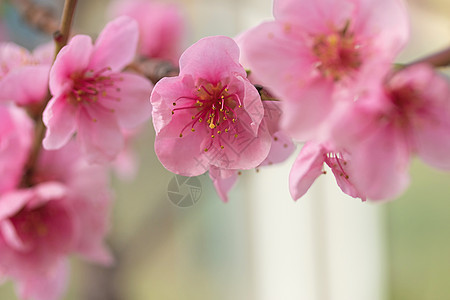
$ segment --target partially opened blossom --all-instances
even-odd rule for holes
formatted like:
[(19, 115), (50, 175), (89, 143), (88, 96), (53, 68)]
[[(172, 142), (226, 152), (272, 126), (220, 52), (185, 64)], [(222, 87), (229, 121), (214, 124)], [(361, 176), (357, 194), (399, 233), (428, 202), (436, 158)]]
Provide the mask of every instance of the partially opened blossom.
[(138, 53), (143, 56), (151, 58), (159, 58), (171, 61), (173, 63), (177, 63), (181, 53), (185, 23), (180, 7), (173, 3), (165, 3), (154, 1), (141, 0), (129, 1), (120, 1), (113, 1), (110, 14), (116, 17), (124, 15), (134, 18), (138, 22), (140, 35), (139, 40)]
[(308, 142), (303, 147), (292, 167), (289, 178), (289, 186), (291, 195), (294, 200), (301, 198), (308, 190), (319, 175), (326, 174), (324, 168), (324, 164), (328, 165), (331, 169), (341, 190), (348, 195), (355, 198), (360, 198), (365, 201), (365, 194), (359, 190), (354, 186), (353, 181), (360, 175), (349, 172), (349, 165), (351, 165), (351, 155), (343, 151), (336, 151), (328, 145), (313, 143), (315, 142)]
[(19, 105), (28, 105), (42, 102), (46, 98), (48, 90), (48, 79), (51, 62), (47, 57), (51, 57), (54, 51), (44, 47), (39, 47), (35, 52), (31, 53), (27, 50), (13, 43), (0, 43), (0, 102), (7, 102), (12, 101)]
[(262, 122), (264, 114), (263, 106), (257, 90), (247, 79), (245, 70), (239, 63), (239, 49), (232, 39), (222, 36), (203, 38), (185, 51), (180, 60), (180, 73), (178, 77), (164, 78), (156, 84), (151, 96), (153, 108), (153, 121), (156, 132), (155, 150), (160, 161), (169, 171), (186, 176), (194, 176), (202, 174), (213, 166), (222, 169), (251, 169), (260, 164), (268, 154), (271, 139), (267, 129)]
[(105, 169), (96, 165), (89, 165), (80, 155), (78, 148), (72, 142), (61, 149), (52, 151), (42, 151), (30, 179), (32, 187), (12, 190), (0, 195), (0, 265), (0, 273), (16, 282), (21, 298), (37, 300), (60, 300), (66, 286), (68, 277), (68, 254), (78, 254), (87, 259), (98, 263), (107, 264), (111, 263), (112, 259), (103, 241), (108, 228), (108, 214), (110, 203), (110, 194), (107, 184), (107, 174)]
[(405, 44), (408, 38), (408, 20), (403, 0), (386, 0), (376, 1), (354, 0), (333, 1), (325, 0), (275, 0), (274, 5), (275, 21), (266, 22), (246, 32), (239, 37), (239, 41), (246, 65), (264, 86), (268, 87), (282, 102), (284, 112), (282, 126), (292, 137), (299, 140), (320, 139), (328, 129), (325, 122), (334, 109), (337, 101), (352, 101), (367, 88), (378, 84), (389, 69), (393, 59)]
[(367, 94), (338, 116), (333, 127), (332, 136), (335, 144), (344, 147), (352, 152), (352, 165), (348, 167), (359, 175), (354, 180), (355, 186), (364, 191), (369, 199), (378, 200), (395, 198), (405, 190), (409, 183), (408, 167), (411, 155), (416, 154), (432, 166), (446, 170), (450, 170), (450, 85), (448, 80), (434, 72), (432, 68), (426, 65), (415, 65), (400, 71), (387, 79), (387, 83), (382, 89), (378, 89)]
[(108, 23), (93, 45), (90, 37), (83, 35), (76, 35), (70, 41), (58, 54), (50, 72), (50, 90), (53, 96), (43, 114), (43, 120), (47, 128), (46, 136), (43, 141), (44, 149), (58, 149), (67, 143), (76, 132), (76, 138), (84, 154), (90, 162), (103, 162), (113, 160), (123, 147), (123, 138), (122, 129), (132, 128), (148, 119), (151, 113), (151, 108), (148, 101), (152, 86), (149, 81), (138, 75), (120, 71), (134, 59), (138, 38), (138, 30), (136, 22), (132, 19), (127, 17), (121, 17)]
[(33, 122), (24, 111), (12, 105), (8, 106), (0, 106), (0, 173), (2, 177), (0, 181), (0, 194), (16, 188), (20, 183), (25, 165), (29, 155), (33, 138)]

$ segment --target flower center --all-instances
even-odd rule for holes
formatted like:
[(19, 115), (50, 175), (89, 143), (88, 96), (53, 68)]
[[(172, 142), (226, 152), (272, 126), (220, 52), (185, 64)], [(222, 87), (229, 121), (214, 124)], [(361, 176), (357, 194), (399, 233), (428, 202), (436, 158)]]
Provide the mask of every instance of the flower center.
[(356, 42), (353, 34), (348, 32), (349, 23), (348, 22), (341, 31), (334, 32), (330, 34), (324, 34), (315, 36), (312, 50), (317, 59), (317, 69), (321, 72), (323, 76), (333, 79), (334, 81), (338, 81), (353, 71), (358, 70), (362, 63), (361, 56), (359, 50), (360, 46)]
[[(117, 81), (121, 81), (123, 79), (117, 74), (111, 74), (111, 69), (108, 67), (98, 71), (88, 70), (83, 73), (72, 76), (73, 84), (72, 88), (69, 93), (70, 93), (69, 101), (75, 104), (82, 103), (94, 103), (98, 101), (99, 97), (110, 98), (116, 100), (120, 100), (119, 98), (108, 95), (108, 91), (116, 85)], [(116, 87), (115, 89), (118, 93), (121, 88)]]
[(177, 99), (172, 104), (177, 107), (172, 110), (173, 115), (177, 111), (184, 110), (188, 110), (192, 111), (191, 121), (186, 124), (181, 131), (179, 136), (183, 138), (183, 134), (189, 127), (191, 132), (196, 132), (196, 130), (206, 129), (210, 137), (210, 141), (209, 145), (205, 147), (204, 151), (207, 152), (216, 140), (221, 150), (224, 148), (222, 137), (233, 133), (235, 139), (238, 135), (235, 124), (238, 120), (238, 116), (236, 110), (242, 107), (242, 103), (239, 97), (236, 93), (230, 92), (227, 85), (223, 85), (220, 82), (215, 85), (210, 83), (203, 83), (197, 86), (195, 94), (190, 97), (181, 97)]
[(339, 176), (344, 178), (349, 181), (349, 176), (345, 169), (344, 169), (347, 164), (347, 161), (342, 157), (344, 156), (340, 153), (334, 153), (330, 152), (325, 155), (325, 161), (328, 166), (336, 172), (336, 175), (340, 175)]

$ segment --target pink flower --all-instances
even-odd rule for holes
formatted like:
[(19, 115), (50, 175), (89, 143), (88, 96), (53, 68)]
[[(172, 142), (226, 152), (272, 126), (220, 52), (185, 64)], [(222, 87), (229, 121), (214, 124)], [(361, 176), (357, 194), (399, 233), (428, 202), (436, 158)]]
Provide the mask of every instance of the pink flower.
[(0, 106), (0, 174), (2, 174), (2, 178), (0, 181), (0, 194), (1, 194), (16, 188), (18, 186), (23, 174), (23, 170), (27, 161), (33, 138), (33, 123), (32, 121), (23, 110), (13, 106)]
[(432, 68), (426, 65), (415, 65), (398, 72), (389, 78), (384, 89), (379, 89), (367, 94), (338, 116), (333, 127), (332, 136), (336, 145), (344, 147), (352, 152), (352, 165), (348, 167), (353, 172), (358, 172), (358, 177), (354, 179), (354, 184), (361, 190), (365, 192), (368, 198), (375, 200), (395, 198), (405, 190), (409, 183), (408, 168), (411, 154), (416, 153), (426, 162), (433, 166), (446, 170), (450, 170), (450, 86), (448, 80), (435, 73)]
[[(65, 258), (74, 242), (73, 238), (75, 229), (70, 218), (69, 212), (63, 202), (65, 191), (64, 187), (57, 183), (47, 183), (28, 190), (19, 190), (8, 193), (0, 197), (0, 247), (2, 255), (0, 257), (0, 268), (4, 274), (18, 282), (21, 298), (30, 298), (40, 300), (54, 300), (59, 299), (64, 288), (65, 268)], [(41, 288), (41, 284), (49, 287), (51, 282), (51, 288), (45, 291)], [(54, 276), (59, 273), (63, 276)]]
[(38, 103), (43, 101), (47, 95), (48, 89), (48, 78), (51, 62), (44, 57), (42, 47), (37, 48), (34, 53), (30, 53), (25, 49), (12, 43), (1, 43), (0, 46), (0, 101), (5, 102), (12, 101), (19, 105), (26, 105)]
[(137, 22), (127, 17), (120, 17), (106, 25), (93, 46), (90, 37), (83, 35), (76, 35), (59, 53), (50, 72), (50, 90), (53, 96), (43, 114), (43, 120), (47, 128), (46, 136), (43, 141), (44, 149), (58, 149), (67, 143), (75, 133), (82, 151), (90, 162), (103, 162), (113, 160), (123, 147), (123, 140), (122, 129), (131, 128), (147, 120), (152, 112), (148, 100), (152, 87), (150, 82), (141, 76), (120, 71), (133, 60), (136, 48), (138, 36)]
[(138, 22), (140, 35), (139, 41), (138, 54), (152, 58), (159, 58), (169, 60), (174, 63), (177, 63), (181, 52), (181, 45), (185, 26), (185, 22), (179, 7), (174, 4), (163, 3), (141, 0), (135, 1), (115, 1), (111, 8), (112, 16), (118, 16), (125, 15), (133, 18)]
[(222, 36), (203, 38), (185, 51), (180, 58), (180, 73), (178, 77), (164, 78), (156, 84), (151, 96), (153, 108), (153, 121), (156, 132), (155, 150), (160, 161), (167, 169), (179, 175), (194, 176), (202, 174), (213, 166), (222, 169), (250, 169), (260, 164), (269, 151), (271, 139), (267, 129), (261, 122), (264, 114), (263, 106), (257, 90), (247, 79), (245, 70), (239, 63), (239, 49), (232, 39)]
[(349, 101), (369, 87), (377, 84), (389, 69), (392, 60), (408, 39), (408, 18), (403, 2), (399, 0), (386, 0), (376, 1), (354, 0), (335, 1), (323, 0), (312, 1), (308, 0), (277, 0), (274, 4), (275, 21), (263, 23), (240, 36), (239, 41), (244, 58), (251, 70), (264, 86), (270, 88), (282, 101), (284, 113), (281, 126), (294, 138), (300, 140), (317, 139), (328, 130), (325, 122), (333, 110), (337, 100), (335, 96)]
[(318, 176), (326, 173), (323, 168), (325, 162), (331, 169), (341, 190), (348, 195), (355, 198), (361, 198), (364, 202), (366, 198), (364, 194), (354, 186), (353, 182), (357, 176), (349, 171), (349, 167), (352, 163), (350, 154), (340, 151), (334, 151), (328, 146), (309, 142), (304, 145), (292, 167), (289, 178), (290, 194), (295, 201), (303, 196), (311, 186)]
[(107, 186), (107, 174), (105, 169), (96, 165), (89, 165), (82, 159), (76, 146), (73, 141), (61, 149), (54, 151), (43, 150), (31, 178), (32, 188), (13, 190), (0, 196), (0, 266), (0, 273), (15, 280), (18, 284), (21, 297), (42, 300), (60, 299), (65, 288), (68, 275), (67, 256), (75, 252), (87, 259), (104, 264), (110, 264), (112, 259), (102, 242), (108, 228), (108, 214), (110, 202), (110, 193)]

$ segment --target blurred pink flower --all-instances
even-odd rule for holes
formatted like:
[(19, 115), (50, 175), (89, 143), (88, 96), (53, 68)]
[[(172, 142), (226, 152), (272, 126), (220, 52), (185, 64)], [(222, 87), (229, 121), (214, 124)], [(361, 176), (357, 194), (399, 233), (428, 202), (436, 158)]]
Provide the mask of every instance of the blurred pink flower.
[(337, 152), (333, 150), (325, 145), (309, 142), (304, 145), (292, 167), (289, 178), (289, 182), (290, 192), (293, 199), (297, 200), (303, 196), (306, 193), (318, 176), (326, 173), (323, 167), (325, 162), (330, 167), (336, 179), (336, 182), (343, 192), (352, 197), (362, 199), (364, 202), (366, 199), (365, 195), (354, 186), (353, 181), (359, 174), (355, 177), (355, 173), (351, 173), (348, 166), (352, 164), (350, 155), (341, 151)]
[(251, 169), (260, 164), (268, 154), (271, 140), (269, 132), (263, 123), (264, 109), (259, 95), (256, 89), (246, 78), (246, 72), (239, 63), (239, 49), (232, 39), (222, 36), (203, 38), (185, 51), (180, 58), (180, 73), (178, 77), (164, 78), (156, 84), (151, 97), (153, 108), (153, 121), (156, 132), (155, 150), (160, 161), (167, 169), (179, 175), (194, 176), (202, 174), (213, 166), (222, 169)]
[(331, 135), (336, 145), (343, 147), (352, 152), (352, 165), (348, 168), (359, 174), (354, 180), (355, 185), (366, 193), (367, 197), (374, 200), (389, 199), (395, 198), (405, 190), (409, 183), (408, 168), (411, 154), (416, 153), (426, 162), (435, 167), (450, 171), (450, 86), (448, 80), (438, 74), (430, 67), (426, 65), (414, 65), (396, 73), (387, 79), (386, 86), (367, 94), (337, 116)]
[(177, 63), (181, 53), (185, 22), (180, 9), (176, 4), (162, 3), (153, 1), (137, 0), (135, 1), (118, 1), (112, 2), (111, 10), (110, 14), (114, 17), (125, 15), (133, 18), (138, 22), (140, 35), (139, 40), (138, 52), (140, 55), (152, 58), (159, 58), (168, 60), (173, 63)]
[(50, 67), (52, 61), (46, 58), (53, 55), (53, 44), (51, 50), (43, 46), (38, 48), (32, 53), (25, 49), (13, 43), (0, 43), (0, 102), (8, 102), (12, 101), (19, 105), (28, 105), (42, 102), (46, 98), (48, 91), (48, 80)]
[(132, 128), (145, 121), (150, 117), (151, 109), (148, 99), (153, 85), (144, 77), (120, 71), (134, 59), (138, 36), (137, 23), (133, 19), (126, 17), (121, 17), (108, 23), (93, 46), (90, 37), (83, 35), (77, 35), (60, 51), (50, 72), (50, 90), (53, 96), (43, 114), (43, 120), (47, 128), (46, 136), (43, 141), (44, 149), (58, 149), (67, 143), (75, 133), (83, 153), (90, 162), (105, 162), (114, 159), (123, 147), (124, 138), (121, 129)]
[(109, 265), (113, 259), (102, 243), (108, 228), (108, 213), (111, 202), (106, 170), (100, 166), (87, 164), (81, 157), (76, 145), (72, 142), (56, 151), (42, 151), (32, 177), (32, 188), (13, 190), (0, 195), (0, 265), (0, 273), (17, 281), (21, 298), (41, 300), (59, 300), (65, 289), (68, 275), (67, 256), (76, 253), (92, 261)]
[(33, 122), (24, 111), (11, 105), (12, 106), (0, 106), (0, 174), (2, 174), (2, 178), (0, 181), (0, 194), (4, 193), (17, 187), (22, 177), (24, 167), (27, 161), (33, 138)]
[(351, 101), (370, 86), (377, 85), (388, 70), (393, 59), (405, 44), (409, 34), (407, 13), (402, 0), (383, 0), (379, 1), (351, 0), (338, 1), (322, 0), (315, 1), (305, 0), (276, 0), (274, 4), (275, 21), (264, 23), (242, 34), (238, 39), (246, 65), (264, 86), (269, 88), (282, 101), (284, 113), (282, 120), (282, 128), (295, 139), (304, 141), (312, 138), (319, 139), (328, 129), (325, 122), (334, 108), (337, 95), (346, 101)]

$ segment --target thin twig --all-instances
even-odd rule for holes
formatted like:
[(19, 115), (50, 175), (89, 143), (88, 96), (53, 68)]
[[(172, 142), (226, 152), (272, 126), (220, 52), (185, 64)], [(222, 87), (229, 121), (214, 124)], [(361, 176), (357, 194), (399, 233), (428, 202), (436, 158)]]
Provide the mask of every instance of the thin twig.
[(450, 47), (448, 47), (448, 48), (436, 53), (435, 53), (423, 58), (421, 58), (407, 65), (407, 66), (420, 63), (427, 63), (434, 67), (438, 68), (439, 67), (445, 67), (450, 66)]

